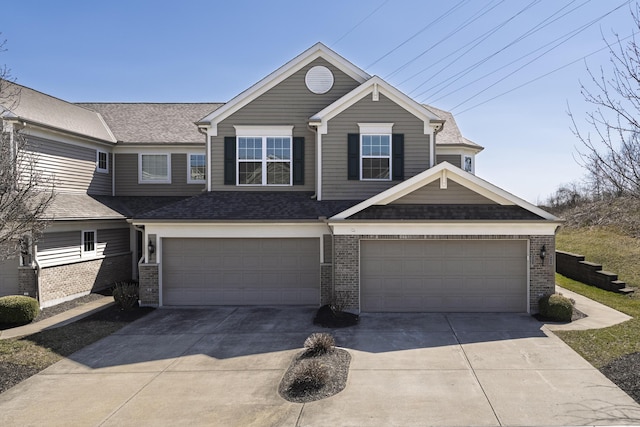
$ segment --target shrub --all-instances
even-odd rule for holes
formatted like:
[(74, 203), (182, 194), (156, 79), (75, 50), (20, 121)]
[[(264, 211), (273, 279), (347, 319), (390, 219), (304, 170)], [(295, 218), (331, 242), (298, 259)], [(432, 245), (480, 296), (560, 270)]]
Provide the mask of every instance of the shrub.
[(556, 321), (571, 321), (573, 310), (573, 305), (570, 299), (560, 294), (552, 294), (541, 298), (539, 301), (540, 314), (544, 317)]
[(10, 296), (0, 297), (0, 323), (11, 324), (24, 324), (32, 322), (37, 317), (40, 312), (39, 304), (37, 300), (28, 296), (12, 295)]
[(328, 368), (317, 360), (312, 359), (310, 360), (302, 360), (293, 373), (293, 379), (289, 387), (289, 391), (294, 394), (301, 394), (317, 390), (323, 387), (329, 378), (329, 373)]
[(122, 310), (129, 310), (133, 309), (137, 305), (139, 298), (139, 284), (134, 282), (117, 282), (114, 287), (113, 292), (113, 296), (116, 303)]
[(313, 333), (305, 340), (304, 345), (306, 349), (306, 354), (312, 356), (321, 355), (330, 352), (335, 346), (335, 340), (331, 334), (325, 333)]

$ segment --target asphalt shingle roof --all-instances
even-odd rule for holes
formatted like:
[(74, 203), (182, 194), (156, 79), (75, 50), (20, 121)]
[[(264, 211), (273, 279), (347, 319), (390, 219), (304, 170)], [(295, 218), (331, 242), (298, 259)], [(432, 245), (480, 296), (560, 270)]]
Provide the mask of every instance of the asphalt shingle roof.
[(423, 106), (445, 121), (445, 123), (441, 131), (436, 135), (436, 145), (463, 145), (483, 149), (483, 147), (468, 139), (462, 136), (461, 132), (454, 118), (452, 113), (429, 105), (425, 105)]
[(3, 80), (3, 97), (0, 101), (4, 104), (0, 107), (0, 113), (9, 117), (13, 116), (31, 122), (110, 142), (116, 141), (99, 114), (96, 112), (37, 91), (30, 88)]
[(87, 194), (79, 193), (57, 193), (54, 198), (53, 201), (46, 211), (46, 216), (55, 220), (92, 219), (124, 219), (126, 216), (104, 204)]
[(100, 113), (115, 136), (118, 142), (127, 143), (173, 144), (178, 143), (205, 143), (205, 136), (199, 132), (194, 122), (223, 105), (222, 103), (78, 103), (77, 105), (93, 110)]
[(543, 218), (519, 206), (514, 205), (476, 204), (414, 205), (408, 204), (385, 205), (377, 205), (371, 206), (349, 217), (348, 219), (377, 220), (539, 220)]
[(136, 216), (135, 219), (163, 220), (306, 220), (316, 220), (320, 217), (330, 217), (360, 202), (339, 200), (329, 201), (318, 201), (312, 198), (313, 192), (209, 192)]

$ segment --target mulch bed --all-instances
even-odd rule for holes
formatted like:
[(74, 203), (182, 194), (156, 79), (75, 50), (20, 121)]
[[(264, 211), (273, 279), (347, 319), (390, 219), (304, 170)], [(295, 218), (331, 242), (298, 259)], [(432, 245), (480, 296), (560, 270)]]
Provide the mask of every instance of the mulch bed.
[(329, 328), (339, 328), (353, 326), (359, 323), (359, 316), (352, 313), (332, 310), (329, 305), (324, 305), (318, 309), (317, 313), (313, 321), (314, 324)]
[[(586, 314), (580, 311), (574, 307), (573, 310), (571, 321), (572, 322), (583, 318), (588, 317)], [(542, 322), (566, 323), (570, 323), (568, 322), (557, 322), (556, 320), (540, 315), (540, 313), (538, 313), (533, 315), (533, 317)]]
[(640, 403), (640, 353), (636, 352), (623, 356), (600, 368), (602, 373), (637, 402)]
[[(288, 401), (299, 403), (306, 403), (326, 398), (334, 395), (340, 392), (345, 388), (346, 384), (351, 357), (347, 351), (342, 349), (335, 348), (332, 350), (322, 355), (310, 356), (307, 350), (303, 351), (295, 356), (291, 364), (283, 377), (278, 390), (281, 396)], [(321, 387), (312, 387), (301, 389), (295, 387), (294, 383), (297, 367), (311, 359), (316, 360), (328, 369), (328, 379), (323, 383)]]

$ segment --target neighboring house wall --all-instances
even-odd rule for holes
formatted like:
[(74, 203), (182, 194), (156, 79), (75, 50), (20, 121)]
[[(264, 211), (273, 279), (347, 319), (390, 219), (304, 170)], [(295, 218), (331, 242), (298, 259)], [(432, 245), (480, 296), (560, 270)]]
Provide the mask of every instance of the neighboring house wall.
[[(186, 147), (184, 153), (175, 153), (171, 154), (171, 184), (151, 183), (139, 184), (139, 154), (135, 153), (117, 153), (115, 156), (115, 171), (116, 175), (115, 184), (115, 196), (184, 196), (200, 194), (205, 188), (205, 184), (199, 183), (191, 184), (187, 182), (187, 177), (188, 153), (195, 152), (199, 150), (190, 150)], [(158, 153), (163, 153), (159, 149)]]
[[(88, 259), (87, 255), (83, 255), (81, 249), (82, 233), (79, 229), (78, 231), (71, 231), (46, 233), (38, 243), (37, 259), (41, 266), (51, 266), (72, 263)], [(107, 256), (112, 256), (130, 252), (129, 238), (130, 228), (122, 228), (120, 229), (102, 229), (96, 230), (96, 246), (95, 255), (90, 255), (89, 258), (93, 258)], [(90, 225), (85, 227), (91, 230)]]
[(366, 181), (348, 180), (348, 157), (347, 144), (348, 134), (358, 134), (360, 131), (358, 123), (393, 123), (392, 134), (404, 134), (404, 178), (407, 179), (429, 168), (430, 145), (429, 136), (424, 134), (424, 122), (381, 94), (378, 101), (373, 101), (369, 94), (349, 108), (328, 121), (328, 133), (322, 136), (322, 199), (327, 200), (341, 200), (358, 199), (363, 200), (383, 191), (399, 183), (399, 181)]
[(496, 204), (496, 203), (469, 189), (457, 183), (451, 179), (447, 179), (447, 189), (440, 189), (440, 180), (435, 181), (391, 203), (392, 204)]
[(451, 163), (451, 164), (460, 168), (462, 167), (462, 159), (461, 161), (462, 156), (457, 154), (437, 154), (436, 157), (436, 163), (438, 164), (446, 161), (447, 162)]
[[(315, 153), (316, 149), (315, 134), (308, 129), (308, 122), (310, 117), (353, 89), (358, 86), (357, 82), (324, 60), (320, 59), (314, 61), (218, 124), (217, 136), (211, 138), (212, 174), (212, 191), (292, 191), (313, 191), (315, 184)], [(232, 137), (237, 136), (233, 125), (293, 125), (293, 137), (305, 137), (305, 174), (304, 185), (279, 187), (267, 186), (246, 186), (224, 185), (223, 173), (224, 169), (224, 137)], [(305, 75), (310, 68), (319, 65), (327, 66), (334, 74), (334, 85), (326, 94), (315, 94), (309, 91), (305, 84)]]
[(93, 148), (83, 147), (62, 142), (29, 136), (27, 148), (35, 154), (37, 163), (37, 169), (43, 171), (47, 176), (51, 173), (55, 178), (55, 187), (58, 192), (84, 192), (97, 195), (111, 195), (112, 171), (112, 159), (109, 153), (109, 162), (108, 173), (98, 172), (96, 169), (97, 149)]

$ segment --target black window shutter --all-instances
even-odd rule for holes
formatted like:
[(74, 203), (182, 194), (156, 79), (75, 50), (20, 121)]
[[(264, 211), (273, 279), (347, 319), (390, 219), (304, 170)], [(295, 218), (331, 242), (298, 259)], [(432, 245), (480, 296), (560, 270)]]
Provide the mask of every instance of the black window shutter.
[(293, 185), (304, 185), (304, 137), (293, 137)]
[(348, 180), (360, 180), (360, 134), (348, 134)]
[(224, 185), (236, 185), (236, 137), (224, 137)]
[(404, 134), (392, 134), (392, 174), (393, 172), (392, 180), (404, 180)]

